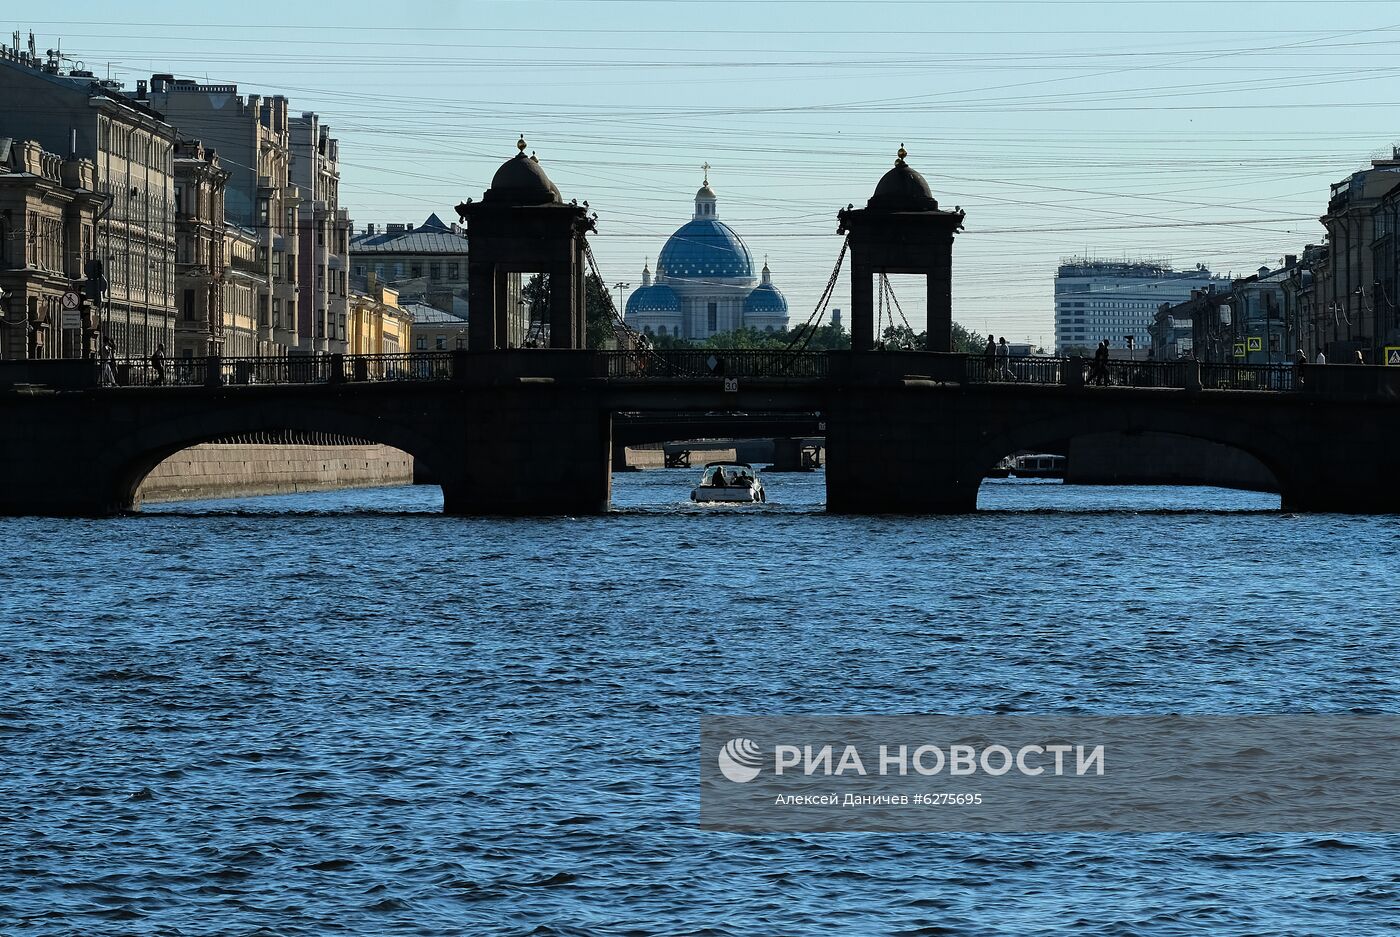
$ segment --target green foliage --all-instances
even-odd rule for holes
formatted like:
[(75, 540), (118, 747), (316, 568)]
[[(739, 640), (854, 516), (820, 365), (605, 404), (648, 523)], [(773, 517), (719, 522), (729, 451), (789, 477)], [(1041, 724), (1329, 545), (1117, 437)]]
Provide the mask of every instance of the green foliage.
[(586, 279), (586, 298), (587, 348), (596, 349), (615, 347), (614, 319), (609, 306), (609, 295), (605, 286), (597, 276), (590, 273)]
[(986, 337), (976, 332), (970, 331), (957, 322), (953, 322), (951, 332), (951, 349), (955, 352), (959, 352), (967, 354), (979, 354), (985, 352)]
[[(600, 279), (596, 275), (588, 274), (585, 283), (586, 330), (586, 347), (595, 349), (615, 347), (612, 313), (608, 305), (609, 295)], [(531, 322), (549, 322), (549, 274), (533, 274), (521, 289), (521, 299), (525, 306)]]

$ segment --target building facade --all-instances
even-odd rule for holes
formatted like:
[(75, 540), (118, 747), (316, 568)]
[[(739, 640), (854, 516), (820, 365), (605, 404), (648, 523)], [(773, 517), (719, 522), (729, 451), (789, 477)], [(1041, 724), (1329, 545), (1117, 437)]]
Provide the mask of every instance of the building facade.
[(413, 321), (411, 314), (399, 307), (399, 298), (396, 290), (381, 283), (372, 275), (362, 280), (352, 275), (347, 338), (347, 353), (353, 355), (375, 355), (396, 354), (411, 351), (411, 332)]
[(1132, 336), (1135, 348), (1146, 349), (1150, 342), (1152, 324), (1157, 311), (1164, 303), (1174, 305), (1189, 300), (1193, 291), (1214, 285), (1223, 288), (1229, 285), (1228, 279), (1215, 276), (1202, 266), (1186, 271), (1176, 271), (1166, 264), (1137, 261), (1109, 261), (1084, 258), (1065, 258), (1057, 270), (1055, 281), (1055, 332), (1057, 354), (1090, 354), (1101, 340), (1107, 339), (1113, 348), (1125, 348), (1127, 336)]
[[(196, 139), (219, 154), (221, 167), (227, 178), (224, 195), (224, 218), (233, 226), (254, 232), (257, 242), (253, 259), (257, 269), (240, 267), (249, 277), (262, 280), (253, 302), (257, 325), (256, 353), (265, 355), (284, 354), (299, 346), (297, 275), (298, 191), (291, 181), (292, 145), (288, 100), (282, 96), (240, 95), (236, 84), (202, 84), (164, 74), (153, 75), (148, 90), (139, 82), (136, 95), (161, 112), (185, 138)], [(240, 304), (247, 300), (243, 293), (238, 294)]]
[(1327, 252), (1312, 265), (1314, 302), (1311, 329), (1317, 346), (1333, 362), (1352, 361), (1358, 350), (1369, 364), (1384, 361), (1386, 347), (1400, 345), (1400, 324), (1396, 319), (1396, 268), (1395, 225), (1400, 204), (1400, 148), (1388, 159), (1373, 161), (1370, 168), (1356, 173), (1332, 186), (1326, 213), (1319, 218), (1327, 232)]
[(401, 307), (412, 319), (411, 334), (413, 351), (444, 351), (468, 348), (469, 332), (467, 319), (421, 302), (401, 303)]
[(648, 265), (643, 268), (642, 285), (628, 298), (624, 320), (634, 329), (649, 334), (702, 340), (715, 334), (749, 328), (767, 332), (786, 331), (788, 318), (786, 297), (772, 284), (771, 272), (765, 261), (760, 280), (756, 279), (750, 250), (735, 230), (719, 220), (716, 195), (706, 179), (695, 197), (693, 217), (670, 237), (660, 254), (654, 281)]
[(90, 160), (63, 159), (32, 142), (0, 138), (0, 312), (0, 359), (25, 359), (90, 356), (95, 349), (95, 307), (64, 311), (61, 300), (84, 275), (84, 263), (90, 257), (96, 237), (96, 215), (106, 203), (95, 191), (95, 166)]
[(87, 260), (101, 260), (105, 291), (93, 326), (113, 340), (120, 355), (147, 356), (160, 344), (171, 347), (176, 323), (174, 209), (174, 128), (146, 104), (120, 93), (114, 82), (97, 80), (89, 71), (63, 71), (56, 53), (43, 60), (34, 53), (32, 36), (29, 51), (0, 47), (0, 123), (11, 138), (32, 140), (49, 153), (94, 164), (93, 187), (105, 202), (96, 213), (92, 244), (77, 244), (76, 251)]
[(340, 208), (338, 140), (330, 136), (330, 130), (315, 113), (307, 112), (291, 120), (291, 178), (298, 191), (300, 210), (297, 229), (298, 283), (297, 350), (303, 354), (343, 353), (346, 349), (349, 306), (349, 240), (351, 223), (347, 211)]
[(468, 315), (467, 269), (468, 249), (464, 229), (458, 224), (444, 224), (435, 213), (418, 226), (410, 224), (367, 225), (364, 231), (352, 237), (349, 244), (352, 276), (363, 278), (373, 274), (380, 282), (395, 287), (402, 301), (425, 303), (464, 318)]

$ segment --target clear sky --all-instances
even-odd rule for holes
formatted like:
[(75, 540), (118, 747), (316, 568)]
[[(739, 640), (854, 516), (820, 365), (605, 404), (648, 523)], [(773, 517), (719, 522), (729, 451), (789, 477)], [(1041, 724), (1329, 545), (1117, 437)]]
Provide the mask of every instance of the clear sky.
[[(155, 72), (238, 84), (242, 92), (287, 94), (293, 111), (317, 110), (341, 140), (343, 201), (359, 229), (365, 222), (416, 222), (481, 193), (522, 132), (566, 198), (587, 199), (601, 217), (594, 246), (607, 281), (639, 283), (644, 258), (655, 258), (669, 233), (687, 219), (707, 160), (722, 217), (740, 232), (758, 259), (767, 256), (797, 324), (809, 315), (838, 255), (835, 210), (866, 200), (902, 142), (944, 207), (962, 206), (968, 222), (954, 249), (954, 316), (972, 329), (1050, 344), (1053, 340), (1052, 276), (1063, 255), (1158, 259), (1243, 274), (1319, 240), (1328, 187), (1400, 141), (1400, 6), (1392, 0), (975, 0), (545, 0), (282, 3), (254, 0), (212, 7), (152, 0), (137, 5), (67, 0), (8, 27), (35, 31), (39, 50), (53, 47), (128, 85)], [(898, 294), (916, 328), (922, 328), (922, 302), (908, 287)], [(844, 280), (835, 306), (848, 306)]]

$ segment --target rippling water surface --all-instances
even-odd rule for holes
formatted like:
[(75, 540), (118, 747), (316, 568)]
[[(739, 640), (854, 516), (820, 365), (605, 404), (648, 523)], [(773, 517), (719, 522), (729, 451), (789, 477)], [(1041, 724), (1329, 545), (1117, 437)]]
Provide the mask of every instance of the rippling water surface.
[(24, 934), (532, 934), (536, 935), (809, 934), (1384, 934), (1400, 921), (1399, 837), (1344, 835), (736, 835), (697, 831), (697, 721), (700, 713), (1199, 713), (1399, 711), (1395, 598), (1400, 592), (1397, 519), (1280, 515), (1276, 497), (1206, 489), (1108, 488), (989, 481), (975, 518), (844, 518), (821, 514), (822, 476), (772, 475), (766, 508), (698, 508), (685, 503), (691, 473), (659, 470), (615, 477), (616, 514), (586, 519), (487, 520), (440, 517), (437, 489), (403, 488), (160, 506), (144, 515), (105, 521), (0, 520), (0, 664), (5, 691), (0, 700), (0, 932)]

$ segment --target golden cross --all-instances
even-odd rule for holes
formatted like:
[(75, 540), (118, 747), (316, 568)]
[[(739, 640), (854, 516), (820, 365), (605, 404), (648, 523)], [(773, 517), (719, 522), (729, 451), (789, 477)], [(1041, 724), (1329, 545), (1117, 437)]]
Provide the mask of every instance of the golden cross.
[(708, 171), (711, 167), (707, 161), (702, 164), (702, 169), (704, 173), (704, 179), (703, 184), (708, 185)]

